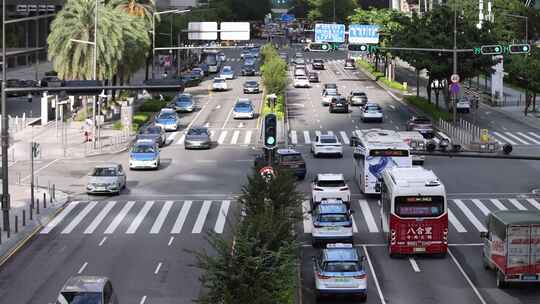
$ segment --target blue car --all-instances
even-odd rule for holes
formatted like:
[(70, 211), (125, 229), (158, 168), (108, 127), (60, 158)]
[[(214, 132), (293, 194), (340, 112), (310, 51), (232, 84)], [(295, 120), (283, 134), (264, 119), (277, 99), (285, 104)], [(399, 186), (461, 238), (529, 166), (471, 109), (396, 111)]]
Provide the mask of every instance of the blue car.
[(220, 78), (227, 79), (234, 79), (235, 75), (234, 71), (231, 66), (224, 66), (221, 72), (220, 77)]
[(192, 95), (187, 93), (183, 93), (183, 94), (178, 95), (175, 97), (174, 104), (176, 111), (185, 112), (193, 112), (194, 108), (194, 104)]
[(129, 162), (129, 169), (158, 169), (160, 162), (160, 157), (158, 145), (154, 140), (148, 139), (139, 139), (133, 146), (130, 151)]
[(155, 125), (163, 128), (163, 130), (168, 131), (178, 131), (179, 119), (174, 109), (169, 108), (165, 108), (160, 111), (160, 112), (158, 116), (155, 121)]

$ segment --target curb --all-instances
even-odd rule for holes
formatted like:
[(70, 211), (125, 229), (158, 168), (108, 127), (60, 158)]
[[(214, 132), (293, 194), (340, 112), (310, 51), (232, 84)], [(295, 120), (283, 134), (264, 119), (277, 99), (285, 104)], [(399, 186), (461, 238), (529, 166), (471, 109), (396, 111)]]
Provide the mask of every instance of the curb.
[(57, 215), (65, 209), (66, 205), (70, 202), (70, 195), (64, 192), (66, 195), (66, 201), (52, 214), (48, 216), (45, 224), (40, 222), (28, 235), (18, 242), (3, 255), (0, 258), (0, 267), (1, 267), (22, 248), (42, 229), (43, 229), (45, 225), (52, 221)]

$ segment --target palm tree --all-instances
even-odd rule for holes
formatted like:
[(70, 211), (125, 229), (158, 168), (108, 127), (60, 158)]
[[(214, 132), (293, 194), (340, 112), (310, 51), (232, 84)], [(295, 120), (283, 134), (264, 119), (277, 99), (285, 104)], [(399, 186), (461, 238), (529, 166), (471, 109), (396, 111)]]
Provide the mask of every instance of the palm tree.
[(153, 14), (156, 10), (155, 0), (111, 0), (110, 3), (111, 5), (120, 9), (124, 11), (128, 14), (132, 16), (143, 17), (150, 28), (152, 22)]

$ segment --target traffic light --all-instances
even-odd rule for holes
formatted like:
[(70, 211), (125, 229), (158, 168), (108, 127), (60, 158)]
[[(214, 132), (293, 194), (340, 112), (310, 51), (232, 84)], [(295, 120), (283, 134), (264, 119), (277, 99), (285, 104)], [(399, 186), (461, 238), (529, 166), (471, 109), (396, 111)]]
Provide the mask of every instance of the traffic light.
[(348, 50), (351, 51), (364, 52), (368, 52), (369, 50), (369, 46), (365, 44), (349, 44), (348, 46)]
[(275, 114), (270, 113), (265, 116), (264, 127), (264, 144), (266, 148), (273, 148), (276, 146), (277, 142), (277, 119)]
[(486, 46), (481, 46), (481, 54), (484, 55), (498, 55), (502, 54), (503, 50), (502, 46), (500, 45), (484, 45)]
[(509, 46), (509, 50), (510, 54), (524, 54), (529, 53), (531, 48), (529, 44), (512, 44)]
[(327, 43), (310, 43), (308, 47), (309, 50), (312, 51), (329, 51), (330, 49), (330, 45)]

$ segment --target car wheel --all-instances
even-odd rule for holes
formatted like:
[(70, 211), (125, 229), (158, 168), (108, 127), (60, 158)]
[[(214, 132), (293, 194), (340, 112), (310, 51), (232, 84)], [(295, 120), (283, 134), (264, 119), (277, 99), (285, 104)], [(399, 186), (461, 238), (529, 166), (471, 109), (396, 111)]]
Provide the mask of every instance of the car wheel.
[(503, 289), (507, 287), (507, 283), (504, 278), (504, 274), (499, 270), (497, 270), (496, 283), (496, 284), (499, 289)]
[(341, 153), (339, 154), (338, 155), (339, 158), (343, 158), (343, 153)]

